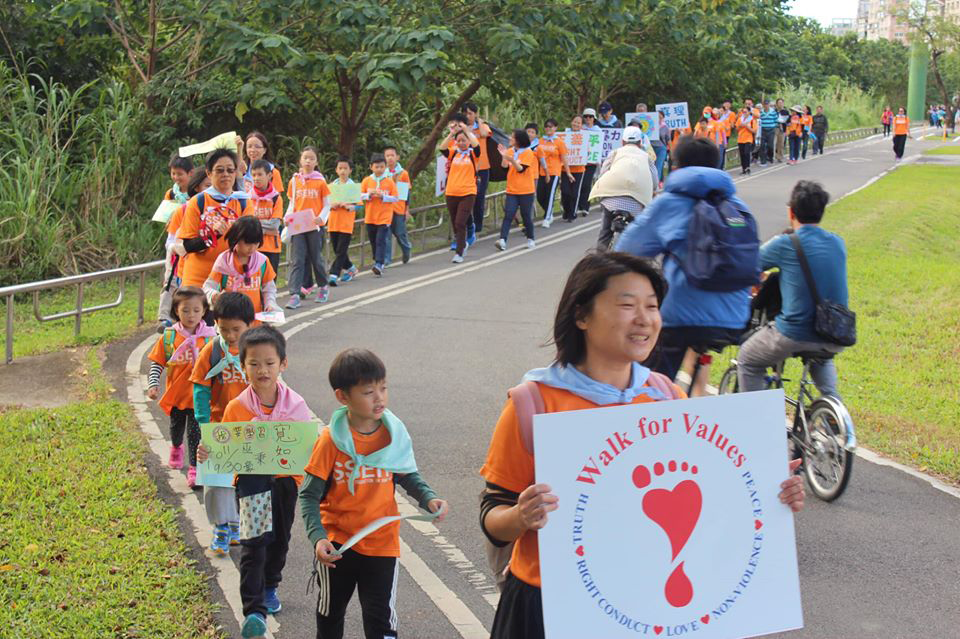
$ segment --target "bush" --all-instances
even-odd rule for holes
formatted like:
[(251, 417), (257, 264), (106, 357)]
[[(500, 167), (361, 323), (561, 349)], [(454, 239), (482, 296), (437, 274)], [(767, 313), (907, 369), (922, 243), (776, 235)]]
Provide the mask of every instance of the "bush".
[(880, 117), (883, 107), (882, 99), (834, 76), (829, 78), (825, 88), (818, 90), (805, 85), (794, 86), (790, 85), (782, 85), (778, 94), (783, 97), (788, 108), (796, 104), (809, 105), (815, 114), (817, 105), (822, 105), (829, 122), (830, 130), (837, 131), (880, 125)]

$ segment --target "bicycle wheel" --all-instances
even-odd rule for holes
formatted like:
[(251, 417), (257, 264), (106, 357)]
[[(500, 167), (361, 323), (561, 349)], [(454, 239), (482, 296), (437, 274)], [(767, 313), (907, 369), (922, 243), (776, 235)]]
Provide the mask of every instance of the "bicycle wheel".
[(723, 374), (718, 385), (717, 390), (717, 395), (732, 394), (739, 392), (737, 365), (731, 365)]
[(812, 491), (821, 500), (829, 502), (838, 498), (846, 488), (852, 472), (853, 453), (846, 449), (847, 433), (846, 423), (835, 407), (819, 398), (810, 405), (808, 424), (810, 439), (803, 448), (803, 462), (805, 474)]

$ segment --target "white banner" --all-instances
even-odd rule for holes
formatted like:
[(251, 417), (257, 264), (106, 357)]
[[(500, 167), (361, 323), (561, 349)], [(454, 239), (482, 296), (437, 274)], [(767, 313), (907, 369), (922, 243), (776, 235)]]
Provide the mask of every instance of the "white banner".
[(601, 129), (603, 136), (602, 151), (600, 159), (601, 164), (608, 156), (612, 152), (622, 146), (622, 139), (623, 129)]
[(442, 155), (438, 155), (436, 159), (436, 171), (435, 196), (437, 197), (444, 196), (447, 179), (446, 163), (447, 161), (446, 157)]
[(587, 145), (588, 147), (586, 164), (599, 164), (603, 155), (604, 139), (604, 135), (602, 130), (592, 130), (587, 132)]
[(568, 130), (558, 135), (562, 138), (567, 151), (566, 158), (569, 166), (582, 166), (586, 164), (589, 155), (588, 138), (587, 132), (582, 130), (577, 132)]
[(799, 587), (793, 514), (778, 500), (779, 484), (789, 476), (784, 420), (784, 395), (778, 390), (538, 415), (534, 421), (537, 482), (549, 484), (560, 504), (538, 536), (546, 639), (666, 637), (684, 636), (699, 639), (735, 639), (800, 628), (803, 623)]
[(689, 111), (687, 102), (678, 102), (676, 103), (658, 104), (655, 110), (664, 112), (666, 125), (672, 130), (677, 129), (683, 130), (690, 127)]

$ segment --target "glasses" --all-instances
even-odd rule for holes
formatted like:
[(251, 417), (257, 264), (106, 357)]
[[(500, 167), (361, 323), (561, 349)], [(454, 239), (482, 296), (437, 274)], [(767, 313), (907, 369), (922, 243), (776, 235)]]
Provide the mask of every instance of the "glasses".
[(213, 171), (214, 174), (219, 175), (234, 175), (236, 172), (236, 168), (216, 167)]

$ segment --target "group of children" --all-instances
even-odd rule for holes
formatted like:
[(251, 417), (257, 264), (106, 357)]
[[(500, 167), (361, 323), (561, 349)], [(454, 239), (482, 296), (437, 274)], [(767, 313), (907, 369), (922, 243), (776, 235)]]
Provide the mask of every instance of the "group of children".
[[(385, 364), (373, 353), (352, 348), (337, 355), (329, 370), (329, 383), (342, 407), (335, 411), (328, 426), (320, 433), (303, 475), (236, 475), (232, 482), (212, 481), (203, 486), (204, 505), (213, 533), (211, 552), (225, 558), (231, 545), (240, 545), (240, 591), (243, 608), (242, 638), (261, 637), (266, 633), (266, 615), (278, 613), (282, 607), (277, 591), (286, 561), (297, 502), (319, 566), (315, 570), (318, 587), (317, 638), (342, 638), (347, 604), (358, 589), (366, 637), (396, 637), (397, 624), (395, 606), (399, 548), (399, 522), (385, 526), (341, 554), (338, 550), (349, 537), (374, 520), (398, 514), (393, 485), (400, 485), (422, 508), (443, 518), (447, 507), (418, 474), (410, 437), (404, 424), (388, 408)], [(206, 461), (209, 452), (200, 443), (200, 423), (270, 421), (309, 421), (312, 416), (303, 398), (279, 380), (287, 365), (286, 338), (269, 325), (255, 326), (254, 305), (247, 294), (231, 291), (217, 293), (212, 307), (215, 329), (203, 320), (211, 308), (204, 290), (184, 286), (172, 296), (171, 312), (178, 321), (161, 335), (150, 354), (149, 394), (171, 417), (171, 445), (168, 466), (182, 468), (184, 430), (188, 434), (189, 483), (197, 480), (197, 464)], [(166, 371), (165, 390), (160, 394), (160, 376)]]

